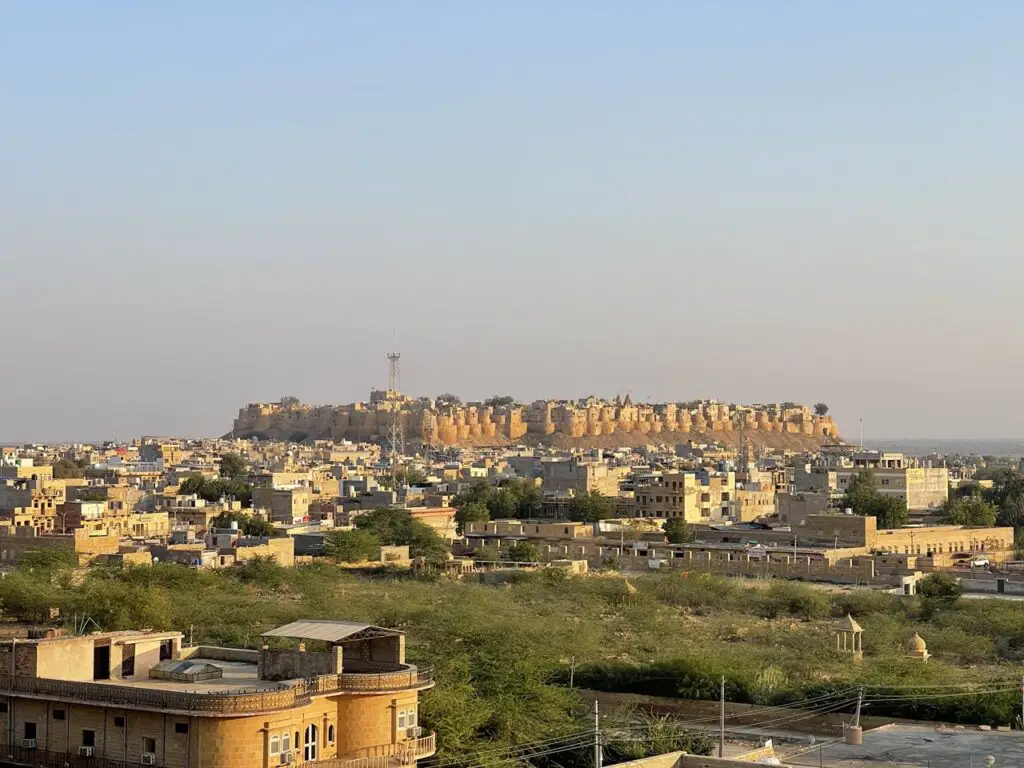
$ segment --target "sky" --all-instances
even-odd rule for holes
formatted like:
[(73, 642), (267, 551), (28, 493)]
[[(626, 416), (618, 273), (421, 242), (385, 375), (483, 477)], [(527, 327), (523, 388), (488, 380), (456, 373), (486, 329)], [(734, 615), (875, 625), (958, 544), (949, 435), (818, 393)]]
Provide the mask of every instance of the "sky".
[(1023, 2), (926, 0), (634, 0), (456, 0), (81, 2), (0, 2), (0, 441), (223, 434), (243, 404), (293, 395), (314, 403), (350, 403), (387, 384), (387, 353), (394, 345), (402, 354), (402, 389), (412, 394), (513, 395), (524, 400), (632, 393), (634, 400), (825, 401), (847, 436), (892, 437), (1024, 437), (1024, 410), (1015, 406), (1024, 369), (1020, 292), (1024, 282), (1024, 202)]

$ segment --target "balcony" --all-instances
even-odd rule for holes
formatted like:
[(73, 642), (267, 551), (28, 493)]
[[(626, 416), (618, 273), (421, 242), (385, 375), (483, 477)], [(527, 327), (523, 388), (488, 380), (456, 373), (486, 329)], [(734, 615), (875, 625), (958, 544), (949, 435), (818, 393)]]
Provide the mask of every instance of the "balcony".
[(368, 665), (361, 668), (347, 668), (337, 678), (337, 690), (345, 692), (379, 692), (429, 688), (434, 684), (432, 667), (421, 668), (411, 665), (383, 665), (376, 667)]
[(419, 760), (432, 756), (436, 750), (436, 733), (430, 732), (421, 737), (355, 751), (345, 757), (317, 761), (315, 765), (319, 768), (395, 768), (413, 765)]

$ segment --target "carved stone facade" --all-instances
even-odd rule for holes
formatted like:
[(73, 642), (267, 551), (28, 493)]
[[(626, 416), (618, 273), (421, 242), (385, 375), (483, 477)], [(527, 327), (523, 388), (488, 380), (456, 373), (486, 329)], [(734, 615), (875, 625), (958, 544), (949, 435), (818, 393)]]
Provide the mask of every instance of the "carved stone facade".
[(406, 439), (432, 445), (497, 444), (530, 440), (559, 435), (578, 440), (623, 434), (650, 436), (650, 442), (672, 443), (710, 434), (745, 433), (757, 442), (756, 435), (774, 433), (823, 440), (839, 436), (832, 416), (815, 416), (807, 406), (773, 405), (746, 406), (708, 401), (685, 403), (633, 404), (628, 396), (624, 400), (536, 401), (527, 405), (489, 406), (478, 404), (439, 407), (429, 398), (384, 400), (371, 396), (371, 401), (339, 406), (316, 406), (301, 404), (253, 403), (240, 410), (232, 431), (234, 437), (292, 440), (322, 439), (362, 441), (379, 441), (384, 437), (392, 408), (399, 407)]

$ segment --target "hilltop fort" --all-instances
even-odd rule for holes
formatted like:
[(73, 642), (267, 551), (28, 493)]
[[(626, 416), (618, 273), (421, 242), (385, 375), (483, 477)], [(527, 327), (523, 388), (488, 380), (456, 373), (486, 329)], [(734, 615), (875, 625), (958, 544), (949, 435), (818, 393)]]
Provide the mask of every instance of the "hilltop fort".
[(301, 441), (321, 439), (381, 442), (397, 416), (406, 444), (478, 446), (514, 443), (541, 443), (562, 447), (622, 447), (646, 444), (672, 444), (689, 440), (737, 445), (743, 436), (761, 447), (808, 450), (839, 437), (832, 416), (815, 414), (808, 406), (791, 403), (760, 405), (738, 405), (709, 400), (652, 404), (632, 402), (629, 396), (610, 401), (592, 397), (581, 400), (541, 400), (526, 404), (509, 402), (510, 398), (497, 398), (484, 402), (463, 404), (450, 398), (413, 398), (392, 390), (373, 390), (369, 401), (342, 405), (308, 405), (287, 397), (276, 403), (252, 403), (240, 410), (231, 433), (233, 437)]

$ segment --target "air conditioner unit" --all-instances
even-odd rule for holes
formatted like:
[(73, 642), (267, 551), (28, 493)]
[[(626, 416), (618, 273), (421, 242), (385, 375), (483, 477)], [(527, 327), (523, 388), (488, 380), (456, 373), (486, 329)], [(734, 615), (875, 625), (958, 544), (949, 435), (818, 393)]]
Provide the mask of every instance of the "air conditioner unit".
[(156, 755), (151, 753), (145, 753), (141, 755), (141, 764), (146, 765), (155, 765), (156, 761)]
[(280, 764), (285, 765), (294, 763), (294, 752), (290, 751), (285, 751), (280, 753)]
[(35, 749), (37, 744), (36, 739), (27, 739), (22, 739), (21, 744), (22, 748), (29, 749)]
[(80, 746), (78, 749), (78, 755), (85, 757), (92, 757), (94, 753), (94, 747), (90, 746)]
[(423, 730), (421, 727), (415, 726), (407, 729), (407, 739), (419, 739), (422, 735)]

